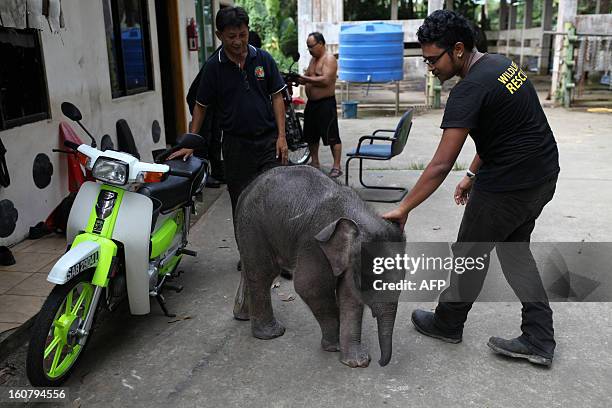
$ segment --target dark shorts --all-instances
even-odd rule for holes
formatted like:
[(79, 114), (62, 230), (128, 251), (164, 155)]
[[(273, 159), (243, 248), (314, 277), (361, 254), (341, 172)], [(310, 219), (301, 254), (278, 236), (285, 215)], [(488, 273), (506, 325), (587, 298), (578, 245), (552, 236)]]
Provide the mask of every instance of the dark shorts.
[(304, 113), (304, 135), (305, 139), (308, 144), (315, 144), (319, 143), (319, 139), (323, 139), (323, 144), (332, 146), (341, 143), (339, 132), (338, 123), (336, 101), (335, 96), (329, 97), (317, 100), (308, 100)]

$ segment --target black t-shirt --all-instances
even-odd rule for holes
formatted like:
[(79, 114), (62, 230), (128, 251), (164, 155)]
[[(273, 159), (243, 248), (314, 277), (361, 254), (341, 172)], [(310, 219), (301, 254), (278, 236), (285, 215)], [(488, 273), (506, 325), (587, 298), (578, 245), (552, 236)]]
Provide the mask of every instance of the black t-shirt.
[(503, 56), (495, 54), (486, 54), (474, 64), (467, 75), (451, 91), (446, 106), (441, 128), (470, 128), (469, 132), (475, 143), (477, 152), (483, 162), (477, 174), (474, 188), (486, 191), (509, 191), (523, 189), (539, 185), (558, 173), (559, 169), (557, 145), (540, 103), (534, 87), (525, 74), (515, 63)]
[(222, 47), (217, 54), (217, 58), (212, 58), (207, 61), (200, 82), (196, 102), (204, 106), (214, 105), (220, 117), (220, 128), (228, 135), (251, 138), (277, 130), (270, 96), (281, 91), (286, 86), (271, 55), (265, 51), (249, 45), (249, 52), (244, 67), (239, 67), (227, 57)]

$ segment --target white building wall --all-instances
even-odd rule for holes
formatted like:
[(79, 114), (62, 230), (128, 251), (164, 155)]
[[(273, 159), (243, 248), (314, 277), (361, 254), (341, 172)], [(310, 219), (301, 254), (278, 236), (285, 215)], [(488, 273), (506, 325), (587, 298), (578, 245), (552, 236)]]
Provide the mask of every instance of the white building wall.
[[(199, 71), (198, 51), (188, 51), (186, 28), (190, 20), (196, 17), (195, 0), (179, 0), (179, 21), (181, 25), (180, 46), (182, 53), (183, 87), (185, 90), (185, 97), (189, 87)], [(186, 101), (184, 100), (186, 115), (185, 120), (187, 124), (191, 119)]]
[[(70, 101), (79, 107), (83, 114), (83, 122), (96, 138), (99, 145), (102, 134), (109, 134), (116, 146), (116, 121), (122, 118), (127, 120), (143, 160), (152, 160), (152, 150), (165, 147), (164, 123), (154, 0), (149, 0), (148, 5), (154, 90), (139, 94), (112, 99), (103, 10), (101, 1), (63, 0), (62, 5), (66, 27), (53, 35), (47, 25), (41, 33), (42, 50), (44, 57), (50, 103), (51, 119), (20, 126), (0, 132), (0, 136), (7, 150), (6, 158), (12, 184), (7, 188), (0, 188), (0, 200), (8, 199), (12, 201), (19, 214), (15, 231), (8, 238), (0, 238), (0, 245), (10, 245), (20, 241), (27, 236), (30, 227), (45, 219), (68, 193), (66, 157), (51, 150), (59, 147), (59, 122), (68, 121), (85, 143), (89, 139), (77, 125), (72, 123), (61, 114), (60, 106), (63, 101)], [(32, 175), (33, 160), (38, 153), (45, 153), (50, 157), (54, 170), (50, 185), (41, 190), (35, 186)], [(183, 81), (187, 88), (198, 69), (197, 52), (187, 52), (186, 37), (185, 33), (181, 38)], [(186, 19), (195, 16), (194, 2), (190, 0), (180, 0), (182, 34), (186, 31)], [(159, 121), (162, 131), (162, 138), (154, 145), (151, 133), (151, 125), (154, 120)]]

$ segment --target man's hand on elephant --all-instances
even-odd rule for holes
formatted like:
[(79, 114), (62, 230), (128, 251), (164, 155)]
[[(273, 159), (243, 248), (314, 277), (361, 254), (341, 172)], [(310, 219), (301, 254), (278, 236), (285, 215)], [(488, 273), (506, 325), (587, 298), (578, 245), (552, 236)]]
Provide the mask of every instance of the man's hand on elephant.
[(276, 149), (276, 159), (280, 158), (283, 165), (286, 165), (288, 162), (288, 149), (287, 142), (285, 136), (280, 136), (277, 138)]
[(399, 224), (401, 230), (403, 231), (405, 226), (406, 221), (409, 213), (399, 207), (382, 215), (383, 219)]
[(177, 158), (183, 157), (183, 161), (187, 161), (193, 154), (194, 150), (195, 149), (183, 148), (174, 152), (169, 156), (167, 160), (171, 160)]
[(455, 189), (454, 198), (456, 205), (464, 205), (467, 203), (471, 189), (473, 184), (473, 180), (465, 175), (462, 180), (458, 184)]

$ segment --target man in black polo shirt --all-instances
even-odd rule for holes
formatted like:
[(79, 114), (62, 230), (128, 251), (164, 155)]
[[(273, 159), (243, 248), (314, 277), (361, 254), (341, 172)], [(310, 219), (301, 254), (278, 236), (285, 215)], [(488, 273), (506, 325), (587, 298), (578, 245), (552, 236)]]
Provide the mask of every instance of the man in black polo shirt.
[[(430, 69), (442, 82), (455, 76), (463, 78), (451, 91), (445, 110), (441, 127), (444, 131), (436, 153), (413, 188), (398, 208), (382, 216), (404, 226), (409, 213), (432, 194), (448, 175), (468, 135), (474, 139), (477, 153), (466, 175), (456, 187), (454, 199), (457, 204), (467, 204), (453, 252), (455, 257), (479, 257), (495, 248), (505, 276), (522, 303), (522, 335), (510, 340), (491, 336), (487, 345), (497, 352), (512, 357), (528, 359), (531, 363), (549, 366), (552, 362), (555, 346), (552, 312), (528, 243), (536, 221), (544, 207), (553, 198), (559, 169), (557, 145), (533, 86), (525, 74), (515, 63), (501, 55), (482, 54), (474, 48), (473, 32), (465, 19), (452, 11), (438, 10), (427, 17), (417, 33), (425, 61)], [(423, 334), (452, 343), (460, 343), (467, 316), (482, 287), (488, 265), (481, 271), (474, 270), (461, 274), (452, 272), (450, 287), (441, 294), (435, 313), (419, 310), (413, 311), (412, 320), (416, 329)]]
[[(271, 55), (265, 51), (248, 45), (249, 33), (249, 17), (242, 7), (230, 7), (219, 10), (216, 17), (217, 36), (222, 42), (222, 47), (216, 55), (207, 62), (199, 86), (190, 131), (195, 134), (200, 130), (206, 114), (206, 107), (214, 105), (219, 116), (220, 126), (224, 132), (222, 149), (225, 168), (225, 176), (234, 213), (239, 195), (252, 179), (259, 173), (277, 165), (287, 163), (288, 151), (285, 135), (285, 117), (284, 104), (281, 92), (286, 86)], [(181, 149), (169, 157), (189, 157), (194, 151), (190, 149)]]

